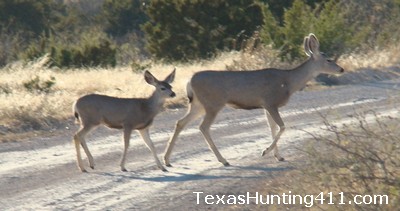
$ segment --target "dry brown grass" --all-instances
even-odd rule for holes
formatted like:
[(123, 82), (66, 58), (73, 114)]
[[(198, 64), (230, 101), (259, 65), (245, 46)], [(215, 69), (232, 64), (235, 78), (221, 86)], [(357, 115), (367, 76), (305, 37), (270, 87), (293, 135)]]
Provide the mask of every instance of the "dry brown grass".
[[(72, 103), (80, 96), (90, 93), (98, 93), (112, 96), (123, 97), (145, 97), (151, 94), (153, 88), (145, 82), (142, 73), (133, 70), (130, 66), (111, 68), (107, 69), (103, 68), (76, 69), (60, 70), (48, 67), (48, 58), (44, 57), (34, 62), (28, 64), (16, 63), (8, 66), (0, 71), (0, 106), (1, 110), (0, 117), (0, 133), (25, 131), (32, 129), (45, 129), (72, 117)], [(186, 104), (185, 86), (188, 80), (195, 72), (206, 69), (223, 70), (237, 58), (238, 54), (232, 53), (222, 54), (218, 59), (210, 61), (205, 61), (188, 64), (179, 64), (175, 65), (177, 69), (176, 81), (172, 84), (178, 96), (167, 103), (168, 106), (181, 105)], [(29, 90), (24, 87), (24, 83), (31, 81), (37, 76), (41, 84), (53, 78), (55, 82), (48, 93), (35, 90)], [(164, 78), (171, 72), (174, 67), (173, 65), (160, 64), (153, 64), (148, 70), (152, 72), (157, 78)]]
[[(12, 132), (23, 132), (31, 129), (37, 130), (57, 127), (67, 120), (72, 120), (71, 105), (79, 96), (90, 93), (97, 93), (120, 97), (144, 97), (149, 95), (153, 90), (151, 86), (146, 84), (141, 73), (129, 66), (125, 66), (113, 68), (88, 68), (61, 70), (48, 67), (49, 61), (48, 57), (44, 57), (36, 61), (27, 64), (21, 63), (14, 63), (0, 70), (0, 135)], [(289, 64), (281, 62), (277, 57), (278, 53), (270, 48), (265, 47), (239, 53), (237, 52), (223, 53), (215, 59), (195, 62), (186, 64), (174, 64), (152, 63), (148, 69), (157, 77), (164, 78), (175, 66), (177, 70), (176, 81), (172, 84), (178, 97), (166, 103), (170, 107), (186, 105), (187, 101), (185, 91), (186, 83), (194, 73), (203, 70), (245, 70), (269, 67), (289, 68), (297, 64)], [(377, 68), (387, 66), (399, 65), (400, 45), (375, 53), (368, 53), (360, 55), (349, 55), (342, 57), (339, 63), (348, 70), (369, 67)], [(29, 90), (23, 84), (29, 82), (36, 78), (40, 79), (40, 84), (52, 80), (56, 83), (49, 88), (48, 92)]]
[(377, 69), (385, 67), (397, 66), (400, 65), (400, 45), (395, 45), (382, 49), (378, 49), (374, 51), (366, 52), (361, 54), (359, 53), (353, 53), (344, 55), (340, 58), (338, 62), (345, 70), (353, 71), (357, 70), (361, 68), (370, 68)]

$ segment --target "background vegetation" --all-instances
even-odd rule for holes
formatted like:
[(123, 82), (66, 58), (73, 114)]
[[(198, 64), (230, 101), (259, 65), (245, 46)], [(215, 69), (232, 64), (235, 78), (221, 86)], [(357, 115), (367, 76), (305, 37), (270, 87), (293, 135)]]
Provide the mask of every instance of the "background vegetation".
[[(97, 92), (124, 97), (142, 96), (148, 89), (140, 83), (136, 86), (131, 81), (142, 80), (142, 70), (148, 69), (159, 75), (177, 66), (179, 75), (174, 87), (182, 95), (169, 105), (185, 105), (184, 90), (187, 79), (195, 72), (203, 69), (244, 70), (274, 66), (284, 68), (292, 67), (305, 56), (302, 52), (302, 38), (312, 31), (320, 38), (322, 50), (329, 55), (342, 58), (338, 61), (347, 71), (365, 67), (376, 68), (399, 64), (400, 14), (400, 0), (355, 0), (351, 1), (337, 0), (234, 0), (230, 1), (184, 0), (161, 1), (155, 0), (2, 0), (0, 6), (0, 131), (12, 131), (48, 128), (63, 122), (70, 117), (70, 104), (80, 95), (92, 92)], [(126, 76), (133, 73), (133, 79)]]
[[(350, 72), (364, 67), (377, 68), (400, 65), (400, 0), (228, 0), (172, 0), (168, 1), (154, 0), (1, 0), (0, 5), (0, 141), (18, 140), (17, 134), (32, 131), (49, 131), (60, 128), (68, 128), (72, 123), (71, 104), (81, 95), (94, 92), (121, 97), (145, 97), (151, 92), (151, 86), (144, 85), (142, 70), (147, 69), (161, 79), (177, 66), (177, 77), (173, 85), (178, 97), (168, 102), (168, 107), (180, 106), (187, 103), (184, 92), (187, 81), (195, 72), (206, 69), (233, 70), (245, 70), (270, 66), (279, 67), (293, 67), (304, 55), (302, 51), (302, 38), (312, 31), (320, 39), (322, 51), (339, 60), (340, 65)], [(388, 193), (392, 197), (399, 198), (399, 158), (398, 119), (381, 121), (380, 117), (372, 126), (364, 117), (359, 117), (359, 124), (348, 127), (335, 127), (326, 122), (326, 128), (333, 136), (316, 136), (317, 143), (312, 143), (306, 153), (308, 164), (302, 163), (291, 179), (285, 179), (281, 189), (271, 189), (278, 194), (294, 187), (300, 192), (317, 193), (326, 190), (338, 190), (348, 193), (368, 194), (377, 192)], [(398, 208), (399, 202), (395, 201), (385, 209)], [(357, 210), (369, 208), (351, 206), (345, 208)], [(323, 207), (321, 209), (339, 209), (343, 207)]]
[(5, 0), (0, 2), (0, 67), (19, 60), (30, 61), (49, 53), (52, 66), (67, 67), (111, 66), (129, 64), (148, 59), (162, 59), (166, 61), (189, 61), (213, 57), (222, 51), (241, 50), (248, 45), (249, 40), (256, 40), (251, 47), (269, 46), (278, 51), (281, 59), (285, 61), (293, 61), (303, 56), (300, 43), (309, 32), (313, 32), (320, 38), (323, 51), (337, 58), (345, 53), (357, 51), (367, 51), (392, 45), (399, 40), (400, 8), (400, 0), (356, 0), (352, 1), (338, 0), (234, 0), (230, 1), (182, 0), (163, 1), (159, 0), (83, 0), (76, 1), (47, 0)]

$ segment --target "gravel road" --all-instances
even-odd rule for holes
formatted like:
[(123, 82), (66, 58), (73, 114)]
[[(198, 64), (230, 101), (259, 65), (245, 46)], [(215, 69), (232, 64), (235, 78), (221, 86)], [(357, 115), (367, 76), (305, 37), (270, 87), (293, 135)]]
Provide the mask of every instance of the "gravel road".
[[(36, 136), (24, 141), (0, 143), (0, 210), (157, 210), (214, 210), (223, 208), (228, 205), (208, 205), (195, 192), (202, 196), (209, 194), (234, 194), (250, 192), (261, 185), (274, 173), (290, 170), (290, 162), (299, 159), (295, 152), (309, 136), (302, 131), (321, 132), (321, 114), (328, 114), (328, 118), (333, 122), (349, 121), (354, 113), (369, 110), (383, 114), (400, 116), (400, 80), (395, 80), (333, 87), (310, 91), (302, 91), (294, 94), (287, 106), (280, 110), (287, 128), (279, 143), (281, 155), (286, 158), (285, 162), (277, 162), (271, 154), (261, 158), (261, 151), (272, 142), (263, 110), (253, 110), (249, 111), (226, 108), (219, 115), (211, 129), (211, 133), (220, 152), (232, 166), (225, 167), (217, 161), (213, 153), (209, 150), (198, 129), (198, 121), (190, 124), (188, 128), (182, 132), (171, 158), (172, 167), (168, 167), (169, 173), (158, 170), (149, 151), (136, 133), (132, 135), (131, 144), (127, 158), (127, 172), (119, 172), (119, 161), (123, 148), (122, 131), (100, 128), (88, 137), (88, 145), (94, 157), (96, 168), (88, 173), (81, 173), (75, 165), (75, 150), (71, 140), (72, 134), (78, 129), (76, 125), (59, 135), (45, 138)], [(186, 113), (186, 108), (172, 110), (167, 110), (157, 117), (151, 130), (151, 135), (160, 158), (161, 158), (176, 121)]]

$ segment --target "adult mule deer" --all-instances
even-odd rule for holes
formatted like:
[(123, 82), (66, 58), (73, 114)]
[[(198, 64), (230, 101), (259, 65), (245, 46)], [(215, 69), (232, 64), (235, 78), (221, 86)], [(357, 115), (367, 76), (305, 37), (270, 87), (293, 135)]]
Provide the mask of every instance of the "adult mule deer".
[(161, 110), (166, 98), (175, 97), (175, 95), (170, 84), (173, 82), (175, 75), (175, 68), (173, 72), (162, 81), (157, 80), (150, 72), (146, 71), (144, 74), (145, 81), (149, 84), (155, 86), (155, 90), (149, 98), (119, 98), (94, 94), (87, 95), (80, 98), (74, 103), (73, 110), (75, 117), (80, 123), (81, 127), (74, 136), (74, 140), (77, 156), (77, 163), (79, 168), (82, 172), (86, 172), (82, 162), (80, 151), (81, 144), (88, 158), (90, 167), (94, 170), (94, 163), (93, 158), (88, 148), (84, 136), (97, 126), (101, 125), (105, 125), (110, 128), (123, 129), (124, 149), (120, 164), (121, 170), (126, 172), (125, 162), (131, 134), (132, 130), (137, 130), (150, 150), (155, 159), (157, 165), (162, 171), (166, 171), (158, 158), (153, 144), (149, 135), (149, 128), (154, 118)]
[[(218, 112), (226, 105), (242, 109), (249, 109), (264, 108), (271, 130), (273, 141), (271, 145), (262, 152), (262, 157), (274, 149), (274, 155), (280, 162), (285, 159), (279, 155), (277, 144), (280, 137), (285, 130), (285, 126), (277, 109), (283, 106), (288, 102), (289, 98), (294, 92), (303, 88), (307, 82), (321, 73), (334, 74), (344, 72), (343, 68), (337, 65), (334, 61), (327, 59), (319, 52), (319, 42), (314, 34), (310, 34), (304, 38), (304, 49), (306, 54), (309, 58), (299, 66), (293, 69), (287, 70), (282, 70), (271, 68), (252, 71), (204, 71), (196, 73), (191, 79), (187, 87), (187, 94), (190, 101), (189, 109), (186, 115), (181, 119), (177, 121), (173, 136), (169, 140), (164, 157), (164, 161), (167, 166), (170, 166), (170, 156), (178, 135), (189, 122), (203, 115), (204, 118), (200, 125), (200, 129), (209, 147), (214, 153), (219, 161), (226, 166), (230, 165), (221, 155), (215, 145), (209, 133), (210, 127)], [(279, 131), (277, 131), (279, 125)]]

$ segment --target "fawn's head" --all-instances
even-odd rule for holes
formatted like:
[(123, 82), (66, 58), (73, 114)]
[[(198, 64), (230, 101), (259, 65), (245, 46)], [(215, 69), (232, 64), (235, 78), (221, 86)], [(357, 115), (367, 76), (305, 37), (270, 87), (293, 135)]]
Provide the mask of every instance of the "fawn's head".
[(334, 74), (343, 73), (344, 69), (338, 65), (335, 61), (327, 58), (325, 56), (319, 49), (319, 42), (317, 38), (314, 34), (310, 33), (309, 36), (304, 37), (304, 48), (306, 55), (310, 57), (315, 63), (318, 68), (318, 73)]
[(149, 71), (145, 71), (144, 76), (145, 79), (148, 84), (155, 86), (156, 90), (155, 92), (158, 92), (162, 98), (167, 98), (171, 97), (171, 98), (176, 96), (175, 92), (172, 91), (172, 86), (169, 84), (172, 83), (174, 81), (175, 75), (175, 68), (164, 80), (160, 81), (153, 76)]

